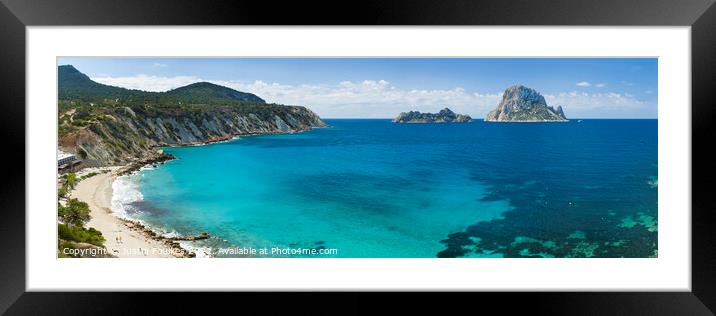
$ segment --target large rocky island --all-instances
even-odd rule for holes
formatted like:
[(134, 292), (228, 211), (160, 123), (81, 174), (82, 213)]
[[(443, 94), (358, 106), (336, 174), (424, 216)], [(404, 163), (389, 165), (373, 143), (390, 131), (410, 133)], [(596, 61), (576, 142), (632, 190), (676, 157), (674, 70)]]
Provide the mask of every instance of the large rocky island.
[(206, 82), (196, 83), (165, 92), (151, 92), (121, 88), (97, 83), (70, 65), (58, 67), (59, 146), (61, 150), (75, 154), (90, 166), (122, 165), (145, 159), (156, 154), (155, 147), (200, 144), (230, 139), (238, 135), (300, 132), (327, 125), (312, 111), (302, 106), (290, 106), (267, 103), (258, 96)]
[(495, 109), (489, 112), (486, 116), (485, 121), (490, 122), (566, 122), (568, 121), (564, 114), (562, 107), (558, 106), (556, 109), (547, 105), (543, 96), (535, 90), (521, 85), (513, 85), (505, 90), (502, 100)]
[(457, 114), (446, 107), (437, 113), (423, 113), (416, 111), (404, 112), (400, 113), (398, 117), (394, 118), (392, 121), (396, 123), (446, 123), (450, 122), (459, 123), (471, 122), (473, 120), (469, 115)]

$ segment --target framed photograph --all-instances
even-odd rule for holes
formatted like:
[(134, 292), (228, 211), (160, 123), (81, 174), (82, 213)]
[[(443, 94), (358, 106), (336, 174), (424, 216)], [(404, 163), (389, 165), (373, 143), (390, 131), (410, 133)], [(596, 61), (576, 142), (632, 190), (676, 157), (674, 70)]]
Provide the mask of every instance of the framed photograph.
[[(322, 15), (313, 10), (321, 4), (291, 5), (278, 15), (262, 4), (239, 3), (208, 5), (187, 2), (102, 4), (86, 1), (4, 1), (0, 11), (2, 39), (3, 127), (9, 141), (3, 197), (6, 217), (1, 223), (4, 244), (0, 309), (10, 314), (73, 314), (123, 313), (128, 300), (153, 305), (142, 312), (186, 311), (183, 306), (156, 306), (149, 295), (97, 292), (295, 292), (398, 291), (497, 292), (501, 294), (473, 293), (475, 302), (522, 301), (526, 304), (506, 304), (508, 310), (556, 314), (711, 314), (714, 307), (714, 220), (710, 181), (713, 168), (706, 141), (711, 139), (716, 61), (716, 6), (710, 1), (636, 3), (628, 7), (617, 1), (598, 2), (371, 2), (339, 15)], [(352, 295), (334, 298), (334, 303), (359, 310)], [(189, 300), (188, 294), (177, 293), (170, 300)]]

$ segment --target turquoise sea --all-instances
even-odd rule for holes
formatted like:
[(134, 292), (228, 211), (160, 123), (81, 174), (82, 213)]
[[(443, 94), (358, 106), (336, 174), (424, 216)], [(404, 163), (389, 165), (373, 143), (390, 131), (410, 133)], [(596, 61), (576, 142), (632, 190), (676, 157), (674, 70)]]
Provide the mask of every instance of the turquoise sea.
[(334, 250), (332, 254), (269, 254), (257, 256), (296, 257), (652, 257), (657, 255), (657, 120), (573, 120), (567, 123), (513, 123), (395, 124), (386, 119), (328, 119), (328, 127), (297, 134), (248, 136), (227, 142), (201, 146), (164, 149), (179, 159), (118, 179), (114, 185), (114, 210), (173, 234), (192, 235), (207, 232), (213, 237), (193, 245), (209, 250), (217, 257), (242, 255), (219, 253), (219, 249), (262, 248)]

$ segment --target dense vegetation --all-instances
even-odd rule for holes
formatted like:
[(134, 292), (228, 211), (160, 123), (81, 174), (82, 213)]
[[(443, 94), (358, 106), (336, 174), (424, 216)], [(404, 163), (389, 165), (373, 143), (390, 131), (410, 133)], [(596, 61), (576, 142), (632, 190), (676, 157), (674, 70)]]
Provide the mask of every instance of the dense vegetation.
[(70, 172), (70, 173), (63, 174), (60, 178), (61, 182), (60, 188), (58, 193), (59, 197), (66, 197), (69, 192), (74, 188), (78, 181), (78, 180), (75, 174)]
[(58, 237), (64, 241), (88, 243), (97, 246), (103, 246), (105, 239), (102, 235), (102, 233), (93, 228), (86, 229), (80, 226), (71, 226), (63, 224), (58, 224)]
[(65, 206), (58, 204), (58, 216), (60, 220), (64, 223), (68, 225), (75, 226), (83, 226), (90, 218), (90, 210), (88, 204), (73, 198), (73, 199), (68, 200)]
[(92, 246), (103, 248), (105, 240), (101, 232), (93, 228), (85, 228), (84, 226), (90, 219), (90, 210), (87, 203), (74, 199), (69, 199), (64, 207), (58, 202), (58, 218), (61, 222), (58, 225), (58, 257), (79, 257), (75, 252), (68, 252), (76, 255), (66, 255), (66, 249), (75, 250), (73, 249), (89, 248), (85, 244), (94, 245)]
[[(102, 248), (105, 240), (101, 232), (93, 228), (85, 228), (86, 223), (91, 219), (90, 214), (90, 209), (88, 204), (73, 198), (66, 201), (64, 205), (58, 201), (58, 257), (68, 257), (65, 253), (65, 249), (79, 249), (86, 246), (81, 244), (87, 244)], [(97, 174), (98, 173), (90, 173), (78, 178), (74, 173), (68, 173), (61, 176), (62, 184), (60, 188), (59, 197), (62, 198), (69, 194), (69, 191), (80, 181)], [(73, 255), (74, 258), (79, 255)]]

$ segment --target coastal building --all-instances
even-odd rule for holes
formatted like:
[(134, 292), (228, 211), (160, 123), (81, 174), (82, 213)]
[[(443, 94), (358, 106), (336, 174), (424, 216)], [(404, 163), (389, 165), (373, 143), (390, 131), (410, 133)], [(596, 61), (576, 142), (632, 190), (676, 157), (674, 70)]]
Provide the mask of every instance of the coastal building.
[(79, 162), (74, 154), (68, 153), (58, 149), (57, 153), (58, 169), (63, 169), (76, 163)]

